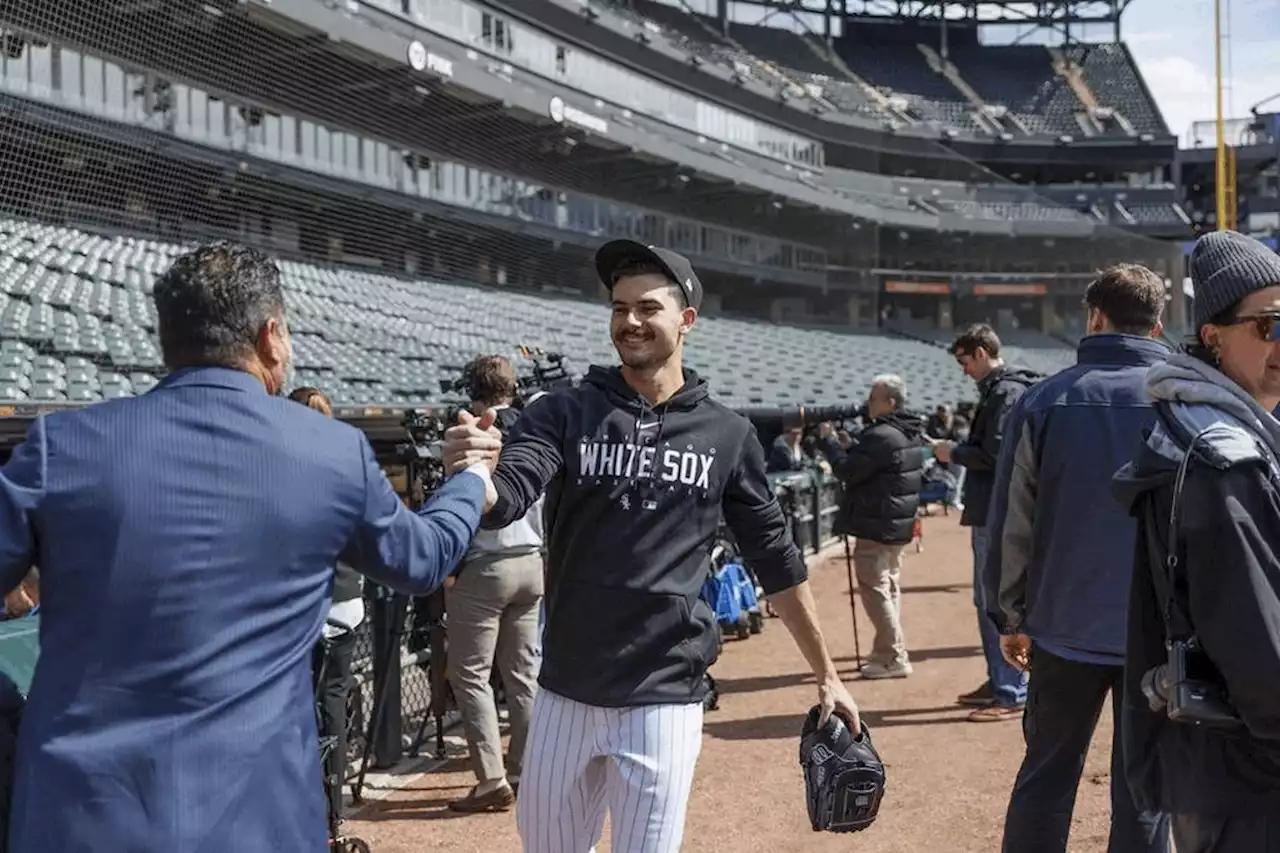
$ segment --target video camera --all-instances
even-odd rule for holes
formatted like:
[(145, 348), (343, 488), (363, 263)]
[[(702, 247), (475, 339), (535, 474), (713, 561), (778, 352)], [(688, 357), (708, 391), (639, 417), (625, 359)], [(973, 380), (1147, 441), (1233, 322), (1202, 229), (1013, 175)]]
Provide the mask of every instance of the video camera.
[(457, 417), (451, 412), (444, 417), (416, 409), (410, 409), (405, 412), (401, 425), (410, 441), (396, 444), (394, 454), (395, 459), (406, 466), (409, 495), (411, 500), (417, 502), (425, 501), (446, 479), (442, 453), (444, 433)]
[(528, 375), (517, 375), (517, 384), (520, 394), (520, 401), (522, 405), (528, 404), (544, 393), (548, 393), (557, 388), (572, 385), (573, 380), (564, 364), (564, 356), (560, 353), (545, 353), (539, 348), (531, 349), (521, 344), (519, 351), (524, 358), (534, 362)]
[(859, 419), (866, 419), (866, 403), (844, 405), (785, 408), (749, 408), (740, 410), (756, 428), (765, 446), (780, 434), (798, 426), (803, 432), (810, 447), (815, 443), (819, 425), (825, 422), (840, 424)]
[[(517, 398), (514, 402), (517, 407), (523, 407), (541, 395), (557, 388), (573, 384), (573, 379), (565, 365), (565, 356), (557, 352), (545, 352), (540, 348), (531, 348), (521, 344), (517, 351), (522, 358), (533, 363), (526, 373), (519, 369), (524, 365), (514, 364), (516, 370)], [(464, 369), (460, 376), (453, 379), (440, 379), (441, 392), (447, 395), (463, 395), (471, 399), (476, 396), (471, 386), (472, 380), (468, 369)]]

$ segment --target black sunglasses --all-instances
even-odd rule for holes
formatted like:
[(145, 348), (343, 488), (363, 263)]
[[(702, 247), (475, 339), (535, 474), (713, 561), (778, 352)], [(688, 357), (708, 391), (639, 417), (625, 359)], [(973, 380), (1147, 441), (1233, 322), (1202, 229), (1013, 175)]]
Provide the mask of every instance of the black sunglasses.
[(1248, 323), (1253, 323), (1260, 338), (1265, 341), (1272, 342), (1280, 341), (1280, 313), (1266, 313), (1262, 314), (1240, 315), (1222, 325), (1240, 325)]

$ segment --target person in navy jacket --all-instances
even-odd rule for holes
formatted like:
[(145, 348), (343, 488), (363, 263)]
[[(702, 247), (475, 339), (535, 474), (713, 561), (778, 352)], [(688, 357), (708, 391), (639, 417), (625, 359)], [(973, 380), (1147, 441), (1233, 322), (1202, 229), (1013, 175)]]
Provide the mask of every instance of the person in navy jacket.
[(300, 853), (327, 849), (325, 810), (310, 664), (330, 603), (334, 564), (340, 559), (378, 582), (414, 595), (436, 590), (461, 558), (495, 494), (483, 465), (457, 474), (416, 514), (405, 507), (376, 463), (370, 444), (358, 430), (283, 398), (293, 352), (278, 267), (259, 251), (221, 242), (179, 257), (155, 285), (155, 301), (167, 378), (146, 395), (39, 417), (0, 474), (0, 587), (10, 589), (37, 563), (41, 571), (41, 653), (20, 729), (10, 835), (13, 853), (273, 851)]
[(990, 545), (983, 578), (987, 609), (1001, 632), (1005, 660), (1030, 674), (1024, 731), (1027, 748), (1008, 807), (1003, 848), (1006, 853), (1064, 853), (1066, 849), (1076, 791), (1099, 714), (1109, 693), (1116, 721), (1112, 746), (1111, 853), (1153, 853), (1168, 850), (1168, 821), (1163, 816), (1139, 812), (1126, 785), (1121, 734), (1127, 615), (1137, 524), (1117, 502), (1105, 499), (1114, 472), (1133, 458), (1157, 415), (1143, 385), (1149, 368), (1165, 361), (1171, 352), (1160, 340), (1165, 283), (1148, 268), (1124, 263), (1104, 271), (1087, 289), (1088, 333), (1078, 346), (1078, 363), (1035, 385), (1023, 394), (1012, 413), (998, 463), (988, 518)]

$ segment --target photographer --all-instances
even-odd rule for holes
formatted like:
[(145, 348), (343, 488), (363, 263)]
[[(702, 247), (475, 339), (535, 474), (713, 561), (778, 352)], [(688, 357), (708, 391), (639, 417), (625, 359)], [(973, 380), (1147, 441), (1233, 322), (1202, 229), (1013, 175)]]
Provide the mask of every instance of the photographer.
[(836, 440), (834, 426), (824, 423), (821, 429), (823, 449), (845, 491), (833, 532), (857, 538), (853, 558), (863, 603), (876, 631), (870, 661), (862, 667), (861, 676), (868, 679), (903, 678), (912, 673), (901, 622), (900, 589), (901, 549), (912, 540), (921, 487), (925, 455), (923, 446), (924, 422), (919, 416), (902, 411), (906, 398), (905, 382), (896, 375), (875, 376), (867, 403), (868, 426), (844, 447)]
[[(446, 583), (446, 604), (449, 615), (449, 677), (463, 720), (476, 784), (466, 796), (449, 804), (452, 810), (462, 812), (506, 811), (514, 803), (536, 687), (539, 661), (539, 612), (543, 594), (542, 499), (537, 500), (522, 517), (503, 529), (478, 531), (456, 576)], [(517, 392), (517, 378), (510, 361), (500, 355), (485, 355), (470, 362), (464, 375), (472, 413), (479, 417), (492, 410), (499, 430), (506, 433), (521, 417), (511, 406)], [(490, 677), (495, 663), (505, 688), (511, 737), (504, 767), (497, 709)]]
[(1185, 352), (1148, 371), (1145, 390), (1155, 402), (1158, 419), (1136, 458), (1115, 476), (1115, 493), (1138, 520), (1138, 537), (1129, 608), (1123, 731), (1129, 781), (1139, 808), (1172, 812), (1178, 853), (1280, 852), (1280, 540), (1280, 425), (1270, 413), (1280, 404), (1280, 258), (1257, 241), (1233, 232), (1213, 232), (1199, 239), (1189, 261), (1195, 290), (1195, 341)]
[[(324, 642), (317, 643), (312, 656), (312, 666), (319, 699), (321, 736), (337, 738), (329, 755), (325, 775), (334, 781), (327, 791), (334, 813), (341, 814), (343, 804), (342, 787), (347, 775), (347, 711), (348, 697), (353, 680), (352, 666), (356, 643), (354, 631), (364, 620), (363, 579), (356, 571), (341, 561), (335, 563), (332, 599), (326, 619), (350, 629), (345, 632), (327, 623), (323, 629)], [(327, 417), (333, 417), (330, 400), (318, 389), (306, 386), (295, 389), (289, 396), (291, 400), (303, 404)]]

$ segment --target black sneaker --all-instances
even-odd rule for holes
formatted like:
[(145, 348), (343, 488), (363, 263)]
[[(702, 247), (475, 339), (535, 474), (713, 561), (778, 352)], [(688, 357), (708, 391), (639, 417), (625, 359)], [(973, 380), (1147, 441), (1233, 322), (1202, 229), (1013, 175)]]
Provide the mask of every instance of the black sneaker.
[(993, 704), (995, 699), (990, 680), (983, 683), (980, 687), (968, 693), (960, 695), (956, 701), (963, 706), (980, 708), (987, 707)]

